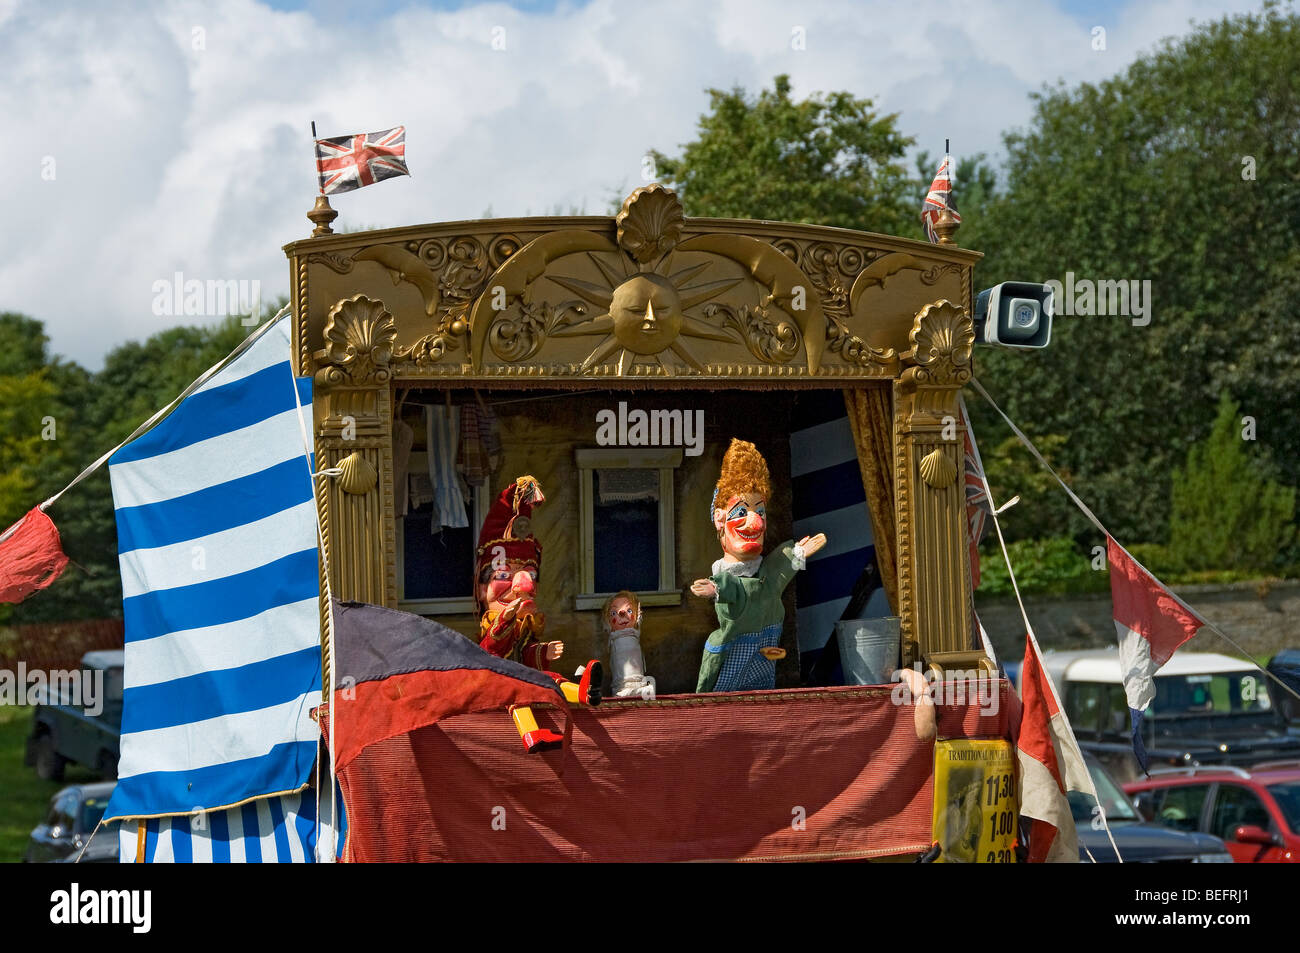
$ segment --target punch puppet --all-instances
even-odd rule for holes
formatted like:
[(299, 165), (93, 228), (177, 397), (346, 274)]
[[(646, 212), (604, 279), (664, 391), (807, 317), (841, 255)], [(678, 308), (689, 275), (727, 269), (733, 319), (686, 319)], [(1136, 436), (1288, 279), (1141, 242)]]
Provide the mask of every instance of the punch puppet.
[(703, 692), (771, 689), (775, 687), (775, 662), (786, 654), (779, 646), (785, 614), (781, 596), (797, 571), (804, 569), (807, 558), (826, 545), (825, 534), (784, 542), (766, 557), (762, 556), (771, 483), (767, 463), (753, 444), (733, 439), (723, 458), (720, 478), (714, 491), (711, 516), (724, 555), (713, 564), (711, 578), (696, 580), (690, 588), (695, 595), (714, 598), (718, 627), (706, 640), (696, 691)]
[[(563, 656), (564, 642), (544, 640), (545, 618), (534, 600), (540, 570), (541, 546), (531, 531), (531, 511), (545, 499), (536, 479), (525, 474), (504, 489), (493, 504), (481, 529), (476, 553), (475, 586), (476, 603), (480, 616), (480, 647), (495, 656), (516, 661), (554, 677), (567, 701), (595, 705), (601, 701), (602, 667), (600, 661), (591, 661), (578, 671), (576, 684), (550, 668)], [(511, 709), (514, 721), (529, 754), (561, 746), (564, 737), (558, 733), (539, 727), (531, 710), (526, 705)]]

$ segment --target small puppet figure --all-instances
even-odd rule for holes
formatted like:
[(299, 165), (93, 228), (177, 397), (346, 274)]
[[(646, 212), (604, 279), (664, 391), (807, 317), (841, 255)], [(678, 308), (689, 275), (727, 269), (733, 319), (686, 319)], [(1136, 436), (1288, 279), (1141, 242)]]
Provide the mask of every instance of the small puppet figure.
[(786, 654), (779, 646), (785, 614), (781, 596), (797, 571), (805, 568), (807, 558), (826, 545), (824, 534), (782, 543), (765, 559), (762, 554), (766, 528), (766, 507), (770, 492), (770, 476), (765, 460), (753, 444), (733, 439), (723, 458), (720, 478), (714, 490), (711, 514), (724, 556), (713, 564), (711, 578), (695, 580), (690, 589), (696, 596), (713, 597), (719, 625), (705, 643), (696, 692), (712, 692), (771, 689), (775, 687), (775, 662)]
[[(533, 599), (540, 570), (541, 545), (532, 534), (530, 522), (531, 510), (545, 499), (535, 478), (525, 475), (505, 488), (491, 507), (479, 535), (475, 569), (475, 597), (480, 616), (480, 647), (493, 655), (521, 663), (550, 675), (559, 685), (567, 701), (596, 705), (601, 702), (602, 663), (592, 660), (578, 672), (577, 684), (550, 670), (550, 663), (561, 658), (565, 645), (560, 641), (543, 641), (545, 618)], [(561, 746), (562, 735), (539, 727), (529, 707), (512, 708), (512, 715), (529, 754)]]
[(640, 631), (642, 619), (642, 608), (636, 595), (628, 591), (620, 591), (608, 599), (603, 610), (603, 622), (609, 646), (613, 694), (619, 697), (639, 696), (646, 700), (654, 700), (656, 688), (654, 678), (645, 674), (645, 664), (640, 642)]

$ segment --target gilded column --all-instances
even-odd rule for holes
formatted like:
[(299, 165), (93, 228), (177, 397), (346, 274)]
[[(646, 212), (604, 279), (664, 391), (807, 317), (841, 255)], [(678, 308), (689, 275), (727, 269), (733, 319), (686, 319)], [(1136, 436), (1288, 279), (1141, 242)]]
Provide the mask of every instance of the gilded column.
[[(323, 530), (322, 565), (328, 571), (329, 587), (334, 598), (394, 606), (396, 597), (388, 564), (393, 541), (392, 495), (382, 489), (390, 484), (392, 463), (390, 363), (397, 334), (394, 319), (382, 302), (359, 294), (337, 302), (328, 313), (323, 335), (325, 346), (314, 354), (317, 368), (314, 377), (316, 471), (338, 469), (337, 476), (317, 480), (317, 503)], [(326, 595), (322, 585), (322, 611)]]
[(917, 314), (909, 338), (912, 350), (902, 356), (908, 366), (895, 383), (895, 453), (896, 511), (899, 570), (899, 597), (904, 665), (921, 658), (929, 662), (970, 664), (983, 654), (971, 652), (971, 586), (964, 488), (964, 433), (957, 405), (960, 387), (970, 379), (974, 329), (966, 309), (943, 299), (926, 306)]

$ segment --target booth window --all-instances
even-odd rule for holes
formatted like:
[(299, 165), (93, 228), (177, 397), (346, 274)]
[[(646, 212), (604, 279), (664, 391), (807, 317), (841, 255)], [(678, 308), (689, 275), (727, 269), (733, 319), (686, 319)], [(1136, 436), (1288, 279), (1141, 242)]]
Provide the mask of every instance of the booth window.
[[(423, 615), (469, 613), (476, 612), (473, 594), (473, 569), (478, 530), (485, 518), (490, 500), (487, 483), (475, 488), (466, 504), (467, 527), (435, 527), (433, 523), (435, 508), (430, 498), (412, 498), (406, 516), (396, 519), (397, 535), (396, 545), (397, 557), (398, 603), (401, 610)], [(411, 472), (427, 472), (427, 458), (424, 452), (411, 453)]]
[(636, 592), (644, 606), (680, 605), (681, 592), (676, 583), (674, 521), (674, 472), (684, 459), (682, 449), (608, 449), (577, 449), (576, 458), (579, 473), (581, 562), (580, 591), (576, 598), (576, 609), (599, 609), (610, 594), (624, 589)]

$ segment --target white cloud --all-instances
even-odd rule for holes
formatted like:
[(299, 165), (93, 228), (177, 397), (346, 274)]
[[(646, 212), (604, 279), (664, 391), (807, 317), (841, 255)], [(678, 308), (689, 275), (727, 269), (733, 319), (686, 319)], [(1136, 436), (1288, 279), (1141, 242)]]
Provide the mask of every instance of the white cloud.
[[(309, 122), (325, 137), (407, 124), (410, 177), (338, 197), (339, 225), (378, 227), (493, 215), (539, 214), (575, 205), (602, 214), (613, 196), (641, 184), (641, 157), (652, 147), (674, 154), (692, 136), (709, 87), (766, 86), (777, 73), (790, 73), (797, 94), (846, 89), (900, 115), (901, 129), (934, 154), (948, 135), (959, 153), (1000, 152), (1001, 133), (1030, 119), (1029, 93), (1045, 82), (1095, 80), (1116, 73), (1165, 34), (1186, 32), (1188, 20), (1255, 5), (1229, 0), (1131, 2), (1107, 22), (1107, 52), (1091, 50), (1090, 22), (1049, 4), (1000, 0), (961, 3), (817, 2), (792, 13), (783, 0), (593, 2), (528, 13), (497, 2), (443, 12), (410, 7), (371, 18), (278, 11), (252, 0), (211, 5), (191, 0), (118, 6), (89, 2), (54, 14), (39, 0), (0, 0), (0, 105), (11, 139), (0, 155), (0, 179), (7, 185), (0, 239), (0, 309), (23, 311), (46, 322), (55, 351), (95, 368), (112, 346), (187, 319), (152, 315), (152, 283), (177, 271), (202, 279), (259, 279), (267, 297), (288, 291), (282, 244), (308, 235), (315, 183)], [(801, 26), (807, 49), (792, 49), (793, 28)], [(41, 178), (51, 156), (56, 178)]]

